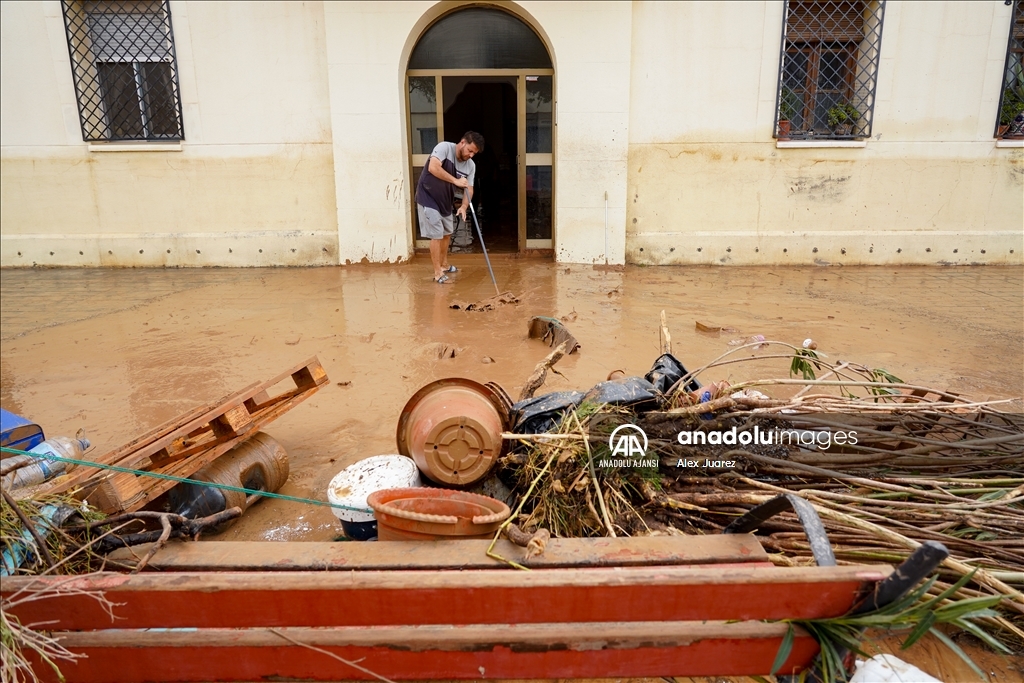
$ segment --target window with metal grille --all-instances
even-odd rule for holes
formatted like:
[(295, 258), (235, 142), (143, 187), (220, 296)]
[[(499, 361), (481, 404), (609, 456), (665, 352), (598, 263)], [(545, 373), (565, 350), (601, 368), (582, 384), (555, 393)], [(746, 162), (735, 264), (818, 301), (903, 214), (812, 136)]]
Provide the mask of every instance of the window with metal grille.
[(1013, 7), (1005, 66), (1003, 86), (1001, 94), (995, 135), (1000, 138), (1024, 136), (1024, 67), (1021, 62), (1024, 55), (1024, 0), (1018, 0), (1013, 3)]
[(157, 140), (163, 141), (184, 139), (175, 53), (168, 0), (63, 0), (62, 6), (83, 137), (87, 141)]
[(775, 134), (777, 138), (806, 139), (852, 139), (870, 137), (885, 1), (825, 1), (789, 0), (785, 2)]

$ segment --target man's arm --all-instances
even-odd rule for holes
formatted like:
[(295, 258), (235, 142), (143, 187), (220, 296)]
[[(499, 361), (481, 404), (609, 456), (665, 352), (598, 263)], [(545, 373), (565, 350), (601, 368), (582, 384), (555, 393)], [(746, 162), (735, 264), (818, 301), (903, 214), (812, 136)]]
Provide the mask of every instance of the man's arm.
[(468, 188), (468, 180), (464, 178), (456, 178), (444, 170), (440, 159), (431, 155), (428, 163), (427, 170), (434, 176), (449, 183), (453, 184), (461, 188)]
[(463, 221), (467, 220), (466, 214), (473, 195), (473, 186), (467, 186), (461, 203), (459, 209), (456, 211)]

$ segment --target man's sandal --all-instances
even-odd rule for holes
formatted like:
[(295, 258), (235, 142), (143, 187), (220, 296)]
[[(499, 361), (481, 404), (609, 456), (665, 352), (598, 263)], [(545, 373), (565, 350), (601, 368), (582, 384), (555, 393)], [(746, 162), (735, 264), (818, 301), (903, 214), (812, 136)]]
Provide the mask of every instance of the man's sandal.
[(445, 269), (442, 271), (445, 273), (454, 273), (458, 272), (458, 270), (454, 265), (450, 265)]
[(448, 284), (452, 282), (446, 275), (442, 274), (440, 277), (434, 278), (434, 282), (441, 284)]

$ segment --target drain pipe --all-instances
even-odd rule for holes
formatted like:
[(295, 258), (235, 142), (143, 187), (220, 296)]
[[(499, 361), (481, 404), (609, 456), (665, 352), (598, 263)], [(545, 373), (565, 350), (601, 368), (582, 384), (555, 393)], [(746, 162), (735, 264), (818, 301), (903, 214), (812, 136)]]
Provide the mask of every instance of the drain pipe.
[(604, 193), (604, 248), (605, 264), (607, 267), (609, 263), (608, 256), (608, 193), (606, 190)]

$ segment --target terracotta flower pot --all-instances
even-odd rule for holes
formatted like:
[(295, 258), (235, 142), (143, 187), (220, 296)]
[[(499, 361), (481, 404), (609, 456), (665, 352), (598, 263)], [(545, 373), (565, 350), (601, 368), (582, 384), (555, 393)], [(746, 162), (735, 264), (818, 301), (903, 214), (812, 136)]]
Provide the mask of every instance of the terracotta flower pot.
[(367, 497), (367, 502), (374, 511), (378, 526), (378, 540), (440, 540), (460, 538), (491, 538), (511, 512), (505, 503), (489, 497), (456, 490), (426, 488), (407, 488), (376, 491)]
[(423, 474), (437, 483), (449, 486), (467, 487), (485, 478), (505, 450), (505, 443), (500, 436), (507, 426), (507, 412), (501, 398), (494, 389), (465, 378), (449, 378), (436, 381), (421, 388), (407, 403), (400, 415), (396, 437), (399, 452), (413, 458)]
[(787, 138), (790, 136), (791, 128), (791, 121), (783, 119), (778, 121), (778, 138)]

